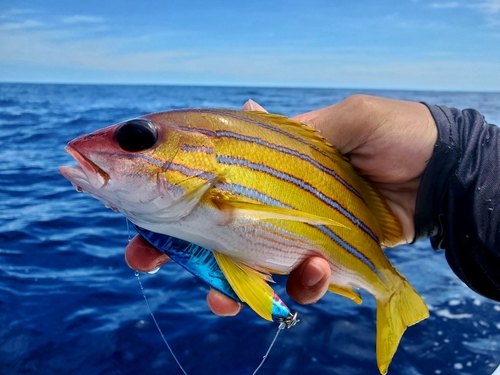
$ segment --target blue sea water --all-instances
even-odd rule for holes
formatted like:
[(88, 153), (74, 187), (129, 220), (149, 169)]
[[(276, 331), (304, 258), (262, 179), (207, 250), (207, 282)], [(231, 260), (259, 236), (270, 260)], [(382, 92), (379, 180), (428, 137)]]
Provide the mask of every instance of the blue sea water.
[[(237, 109), (250, 97), (272, 112), (292, 115), (333, 103), (355, 93), (365, 93), (480, 110), (489, 122), (500, 124), (500, 94), (402, 91), (203, 87), (0, 84), (0, 374), (181, 374), (149, 315), (134, 272), (125, 265), (123, 255), (129, 236), (125, 219), (85, 194), (77, 194), (69, 182), (58, 173), (58, 166), (76, 163), (63, 151), (66, 143), (77, 136), (145, 113), (188, 107), (220, 107)], [(388, 257), (409, 280), (429, 305), (431, 317), (407, 330), (389, 369), (389, 374), (463, 374), (490, 375), (500, 363), (500, 304), (480, 297), (463, 285), (447, 266), (443, 253), (433, 251), (426, 240), (418, 243), (387, 250)], [(276, 325), (262, 320), (247, 308), (235, 318), (219, 318), (210, 313), (205, 302), (207, 287), (175, 264), (168, 264), (155, 274), (141, 276), (149, 302), (166, 337), (188, 374), (251, 374), (260, 361), (276, 330)], [(260, 374), (377, 374), (375, 355), (375, 304), (369, 295), (363, 293), (364, 303), (359, 306), (332, 293), (313, 306), (300, 306), (286, 297), (283, 277), (279, 277), (276, 289), (292, 309), (299, 312), (301, 320), (296, 327), (282, 332)]]

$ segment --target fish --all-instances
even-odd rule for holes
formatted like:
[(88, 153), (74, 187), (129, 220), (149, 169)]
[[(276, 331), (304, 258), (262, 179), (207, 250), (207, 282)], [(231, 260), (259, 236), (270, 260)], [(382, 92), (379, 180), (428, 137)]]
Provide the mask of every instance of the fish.
[(273, 274), (288, 274), (309, 256), (320, 256), (330, 264), (332, 275), (328, 290), (347, 298), (358, 304), (363, 302), (357, 290), (363, 289), (373, 296), (376, 302), (376, 358), (380, 373), (385, 375), (406, 328), (430, 316), (425, 302), (385, 256), (382, 248), (395, 246), (402, 241), (401, 224), (379, 192), (357, 172), (345, 157), (312, 128), (281, 115), (262, 112), (207, 108), (159, 112), (124, 121), (70, 141), (65, 149), (80, 166), (60, 166), (60, 171), (76, 188), (99, 200), (107, 207), (123, 214), (135, 225), (148, 231), (180, 239), (211, 251), (220, 269), (236, 295), (264, 319), (272, 321), (272, 301), (275, 294), (269, 284)]

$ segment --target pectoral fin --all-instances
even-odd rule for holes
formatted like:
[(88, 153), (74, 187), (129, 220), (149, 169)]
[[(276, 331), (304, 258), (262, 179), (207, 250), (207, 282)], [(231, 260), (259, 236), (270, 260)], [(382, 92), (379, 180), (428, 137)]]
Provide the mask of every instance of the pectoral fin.
[(214, 251), (215, 257), (219, 266), (235, 293), (241, 300), (249, 305), (258, 315), (267, 320), (272, 321), (273, 304), (274, 290), (266, 283), (264, 275), (240, 262), (236, 261), (221, 253)]
[(214, 179), (206, 180), (195, 178), (190, 178), (178, 183), (167, 186), (166, 182), (161, 183), (165, 188), (166, 191), (177, 191), (177, 198), (174, 204), (167, 207), (158, 214), (159, 218), (163, 220), (174, 221), (178, 220), (190, 213), (199, 202), (203, 195), (217, 182), (217, 177), (212, 178)]
[(246, 217), (250, 217), (255, 220), (276, 219), (289, 220), (307, 223), (314, 225), (322, 225), (337, 226), (347, 228), (343, 225), (333, 220), (305, 212), (288, 208), (274, 206), (234, 199), (226, 196), (218, 195), (212, 198), (213, 203), (221, 210), (231, 210), (231, 218)]

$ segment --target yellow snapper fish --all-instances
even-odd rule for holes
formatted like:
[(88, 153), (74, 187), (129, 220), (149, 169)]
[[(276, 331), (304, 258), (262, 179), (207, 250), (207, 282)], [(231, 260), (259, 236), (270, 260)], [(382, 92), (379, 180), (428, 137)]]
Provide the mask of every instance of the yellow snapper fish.
[(265, 113), (216, 109), (186, 109), (152, 114), (129, 120), (75, 139), (65, 148), (81, 167), (61, 167), (61, 173), (78, 188), (103, 202), (106, 206), (122, 213), (134, 224), (150, 231), (182, 239), (212, 251), (220, 268), (238, 297), (265, 319), (272, 320), (270, 305), (263, 303), (275, 294), (267, 283), (273, 274), (288, 274), (309, 256), (321, 256), (329, 263), (332, 273), (330, 291), (346, 297), (359, 304), (362, 300), (355, 290), (361, 288), (373, 295), (377, 305), (377, 360), (380, 373), (385, 374), (406, 328), (428, 317), (428, 308), (408, 282), (391, 264), (383, 253), (382, 246), (393, 246), (399, 243), (402, 237), (400, 224), (381, 195), (355, 171), (346, 159), (313, 129), (282, 116)]

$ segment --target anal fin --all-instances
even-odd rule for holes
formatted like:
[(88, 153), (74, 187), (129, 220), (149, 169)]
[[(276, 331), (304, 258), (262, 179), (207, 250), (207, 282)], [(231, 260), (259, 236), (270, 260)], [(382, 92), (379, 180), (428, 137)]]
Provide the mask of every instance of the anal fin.
[(360, 295), (351, 288), (347, 287), (330, 284), (328, 288), (329, 291), (347, 298), (353, 301), (357, 304), (361, 304), (362, 302)]
[(225, 255), (218, 252), (214, 251), (214, 255), (220, 268), (234, 291), (239, 298), (250, 306), (258, 315), (267, 320), (272, 321), (274, 290), (269, 286), (265, 280), (265, 276), (259, 272), (242, 263), (232, 259)]

